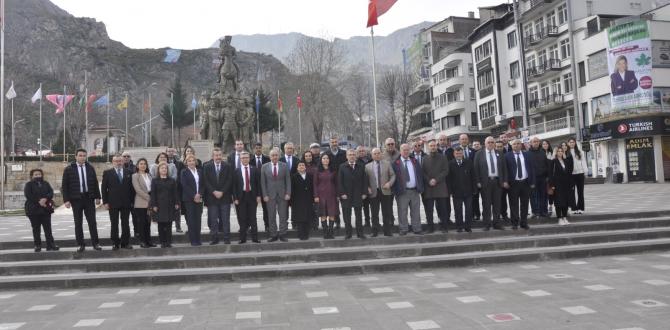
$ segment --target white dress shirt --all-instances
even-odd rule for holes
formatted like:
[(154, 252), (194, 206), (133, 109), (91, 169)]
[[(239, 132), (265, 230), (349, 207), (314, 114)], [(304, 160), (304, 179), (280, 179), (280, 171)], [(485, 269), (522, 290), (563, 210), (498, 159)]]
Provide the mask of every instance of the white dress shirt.
[(514, 152), (514, 158), (516, 164), (516, 161), (517, 157), (521, 159), (520, 160), (522, 168), (522, 177), (518, 177), (518, 168), (516, 173), (514, 173), (515, 175), (515, 179), (518, 181), (522, 181), (528, 178), (528, 173), (526, 167), (524, 156), (522, 152)]
[[(490, 177), (498, 177), (497, 160), (496, 151), (494, 150), (486, 150), (486, 154), (485, 154), (488, 167), (489, 178)], [(491, 163), (491, 160), (493, 160), (493, 163)]]
[(403, 166), (407, 165), (406, 166), (409, 178), (409, 181), (406, 182), (406, 188), (408, 189), (412, 189), (416, 188), (416, 180), (415, 169), (413, 164), (410, 158), (405, 158), (407, 159), (400, 157)]
[(191, 169), (189, 168), (195, 180), (196, 188), (196, 194), (198, 190), (199, 192), (199, 176), (197, 170), (197, 168)]

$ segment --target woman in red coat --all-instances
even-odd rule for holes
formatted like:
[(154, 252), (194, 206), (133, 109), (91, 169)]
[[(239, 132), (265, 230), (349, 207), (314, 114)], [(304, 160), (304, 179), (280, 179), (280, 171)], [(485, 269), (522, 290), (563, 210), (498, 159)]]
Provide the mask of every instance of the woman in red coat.
[(337, 197), (337, 173), (333, 165), (331, 165), (331, 159), (329, 155), (325, 153), (320, 157), (320, 164), (314, 174), (313, 180), (314, 188), (314, 202), (319, 204), (319, 213), (324, 231), (324, 239), (333, 238), (333, 227), (337, 216), (339, 212)]

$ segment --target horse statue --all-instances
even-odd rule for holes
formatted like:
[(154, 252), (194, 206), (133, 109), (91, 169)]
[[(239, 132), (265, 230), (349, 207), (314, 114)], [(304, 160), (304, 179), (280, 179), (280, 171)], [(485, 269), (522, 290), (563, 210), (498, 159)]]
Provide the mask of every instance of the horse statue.
[(234, 61), (236, 54), (236, 49), (231, 44), (232, 36), (226, 36), (220, 40), (220, 55), (221, 63), (218, 70), (219, 76), (218, 82), (221, 83), (221, 89), (231, 86), (233, 91), (237, 91), (240, 73), (239, 67), (237, 65)]

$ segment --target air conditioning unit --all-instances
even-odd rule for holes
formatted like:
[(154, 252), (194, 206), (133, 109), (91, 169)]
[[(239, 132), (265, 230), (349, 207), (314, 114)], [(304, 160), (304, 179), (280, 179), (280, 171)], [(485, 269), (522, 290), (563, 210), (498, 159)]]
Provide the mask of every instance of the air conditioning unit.
[(509, 80), (508, 83), (508, 87), (512, 88), (516, 87), (516, 80)]

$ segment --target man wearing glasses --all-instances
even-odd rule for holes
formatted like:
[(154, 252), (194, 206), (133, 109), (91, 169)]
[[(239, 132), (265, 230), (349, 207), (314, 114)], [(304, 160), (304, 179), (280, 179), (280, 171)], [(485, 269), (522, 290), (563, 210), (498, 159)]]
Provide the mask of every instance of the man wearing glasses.
[(384, 159), (390, 162), (391, 163), (398, 159), (400, 157), (400, 153), (397, 151), (396, 147), (396, 143), (394, 139), (392, 138), (387, 138), (385, 141), (385, 150)]

